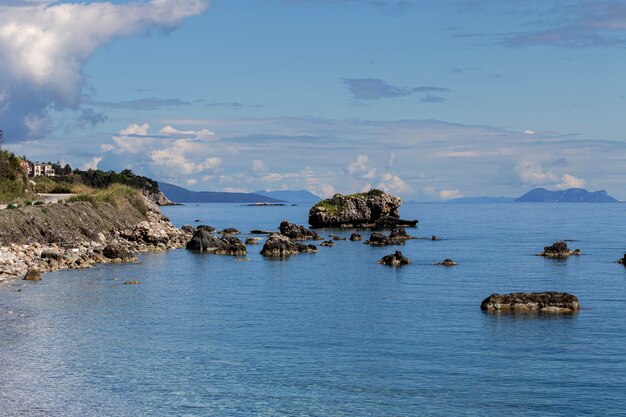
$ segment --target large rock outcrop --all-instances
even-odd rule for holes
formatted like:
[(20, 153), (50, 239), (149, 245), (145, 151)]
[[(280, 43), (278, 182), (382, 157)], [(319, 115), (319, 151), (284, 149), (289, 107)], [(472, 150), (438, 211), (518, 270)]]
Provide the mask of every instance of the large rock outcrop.
[(536, 255), (541, 256), (555, 258), (563, 258), (568, 257), (574, 255), (580, 255), (580, 249), (573, 250), (569, 249), (567, 243), (563, 241), (557, 241), (551, 245), (544, 247), (544, 251)]
[(266, 241), (260, 253), (264, 256), (269, 257), (282, 257), (294, 254), (310, 252), (317, 252), (317, 249), (315, 245), (306, 245), (293, 241), (286, 236), (278, 234), (272, 234)]
[(309, 224), (313, 227), (377, 227), (384, 228), (400, 226), (415, 226), (418, 221), (406, 221), (400, 219), (398, 209), (403, 201), (398, 197), (379, 190), (372, 190), (368, 192), (344, 196), (337, 193), (334, 197), (319, 202), (310, 209), (309, 216)]
[(481, 310), (491, 312), (498, 311), (521, 312), (570, 313), (580, 310), (578, 298), (572, 294), (555, 292), (527, 293), (521, 292), (516, 293), (504, 294), (492, 294), (481, 302)]
[(322, 238), (318, 233), (303, 226), (294, 224), (284, 220), (279, 224), (279, 230), (281, 234), (293, 240), (298, 240), (302, 241), (307, 240), (322, 240)]
[(195, 232), (191, 240), (187, 244), (186, 249), (191, 250), (211, 253), (214, 254), (223, 255), (242, 256), (248, 254), (245, 245), (238, 238), (232, 237), (224, 237), (218, 238), (212, 235), (207, 230), (200, 229)]

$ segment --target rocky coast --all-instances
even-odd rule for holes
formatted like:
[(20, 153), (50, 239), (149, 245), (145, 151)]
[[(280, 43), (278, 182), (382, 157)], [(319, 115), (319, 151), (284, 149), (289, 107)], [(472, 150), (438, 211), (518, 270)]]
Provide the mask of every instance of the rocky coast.
[(64, 269), (80, 269), (92, 267), (100, 263), (123, 262), (135, 261), (135, 253), (166, 250), (184, 246), (191, 237), (190, 232), (176, 228), (161, 212), (155, 203), (138, 192), (127, 191), (113, 198), (101, 201), (91, 198), (70, 203), (60, 203), (41, 206), (28, 206), (12, 210), (1, 210), (0, 215), (0, 282), (24, 278), (29, 271), (42, 273)]

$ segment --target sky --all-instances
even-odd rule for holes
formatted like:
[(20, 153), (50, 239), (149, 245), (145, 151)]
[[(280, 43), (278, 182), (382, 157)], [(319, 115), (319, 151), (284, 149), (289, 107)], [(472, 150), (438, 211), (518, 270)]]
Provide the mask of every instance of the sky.
[(124, 169), (195, 190), (234, 191), (305, 189), (324, 197), (378, 188), (415, 201), (445, 200), (465, 196), (518, 196), (535, 187), (603, 189), (626, 201), (626, 1), (575, 0), (212, 0), (60, 1), (38, 0), (0, 0), (0, 127), (5, 133), (5, 147), (32, 160), (59, 161), (79, 168)]

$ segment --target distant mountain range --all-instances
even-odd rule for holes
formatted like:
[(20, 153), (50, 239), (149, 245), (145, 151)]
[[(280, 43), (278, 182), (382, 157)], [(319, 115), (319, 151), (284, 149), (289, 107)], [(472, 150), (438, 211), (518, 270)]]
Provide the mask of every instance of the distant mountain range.
[(541, 188), (537, 188), (530, 191), (518, 198), (506, 197), (490, 197), (486, 196), (476, 197), (466, 197), (453, 199), (446, 201), (452, 203), (498, 203), (521, 202), (560, 202), (567, 203), (590, 202), (614, 203), (619, 201), (611, 196), (604, 190), (590, 192), (584, 189), (574, 188), (562, 191), (552, 191)]
[(543, 188), (538, 188), (532, 190), (515, 200), (515, 202), (612, 202), (610, 203), (618, 202), (618, 200), (612, 197), (604, 190), (592, 192), (579, 188), (573, 188), (562, 191), (550, 191)]
[(240, 193), (218, 192), (202, 191), (198, 192), (189, 190), (169, 183), (159, 182), (158, 184), (161, 191), (167, 198), (176, 203), (280, 203), (285, 201), (273, 198), (263, 195), (252, 193)]
[(262, 190), (252, 192), (255, 194), (261, 195), (293, 203), (315, 203), (320, 202), (321, 198), (310, 192), (305, 190), (278, 190), (274, 191)]

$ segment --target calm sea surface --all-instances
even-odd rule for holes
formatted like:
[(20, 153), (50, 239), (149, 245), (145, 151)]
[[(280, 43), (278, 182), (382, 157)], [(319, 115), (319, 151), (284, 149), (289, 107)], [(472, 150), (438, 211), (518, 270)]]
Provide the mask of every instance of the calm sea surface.
[[(417, 236), (439, 235), (443, 241), (414, 240), (399, 248), (414, 264), (396, 269), (379, 265), (375, 262), (398, 247), (372, 248), (360, 242), (340, 241), (332, 248), (320, 247), (318, 253), (297, 255), (284, 260), (267, 260), (258, 254), (262, 246), (249, 246), (250, 254), (243, 258), (192, 253), (183, 250), (140, 256), (141, 265), (107, 265), (91, 270), (48, 273), (42, 282), (18, 282), (0, 287), (0, 415), (53, 416), (329, 416), (504, 415), (531, 416), (626, 415), (626, 268), (613, 262), (626, 252), (626, 204), (516, 204), (406, 204), (400, 209), (403, 218), (420, 218), (419, 228), (407, 230)], [(179, 226), (197, 219), (219, 228), (235, 227), (246, 233), (253, 228), (275, 229), (283, 218), (306, 225), (308, 207), (244, 207), (237, 205), (216, 204), (165, 208), (166, 214)], [(583, 309), (577, 315), (557, 316), (492, 315), (480, 312), (480, 301), (493, 292), (563, 290), (578, 295)], [(572, 239), (570, 246), (581, 249), (582, 256), (560, 261), (532, 256), (546, 245), (561, 239)], [(431, 265), (449, 257), (460, 263), (452, 268)], [(125, 280), (140, 280), (142, 285), (123, 286)], [(333, 232), (347, 237), (352, 231)]]

